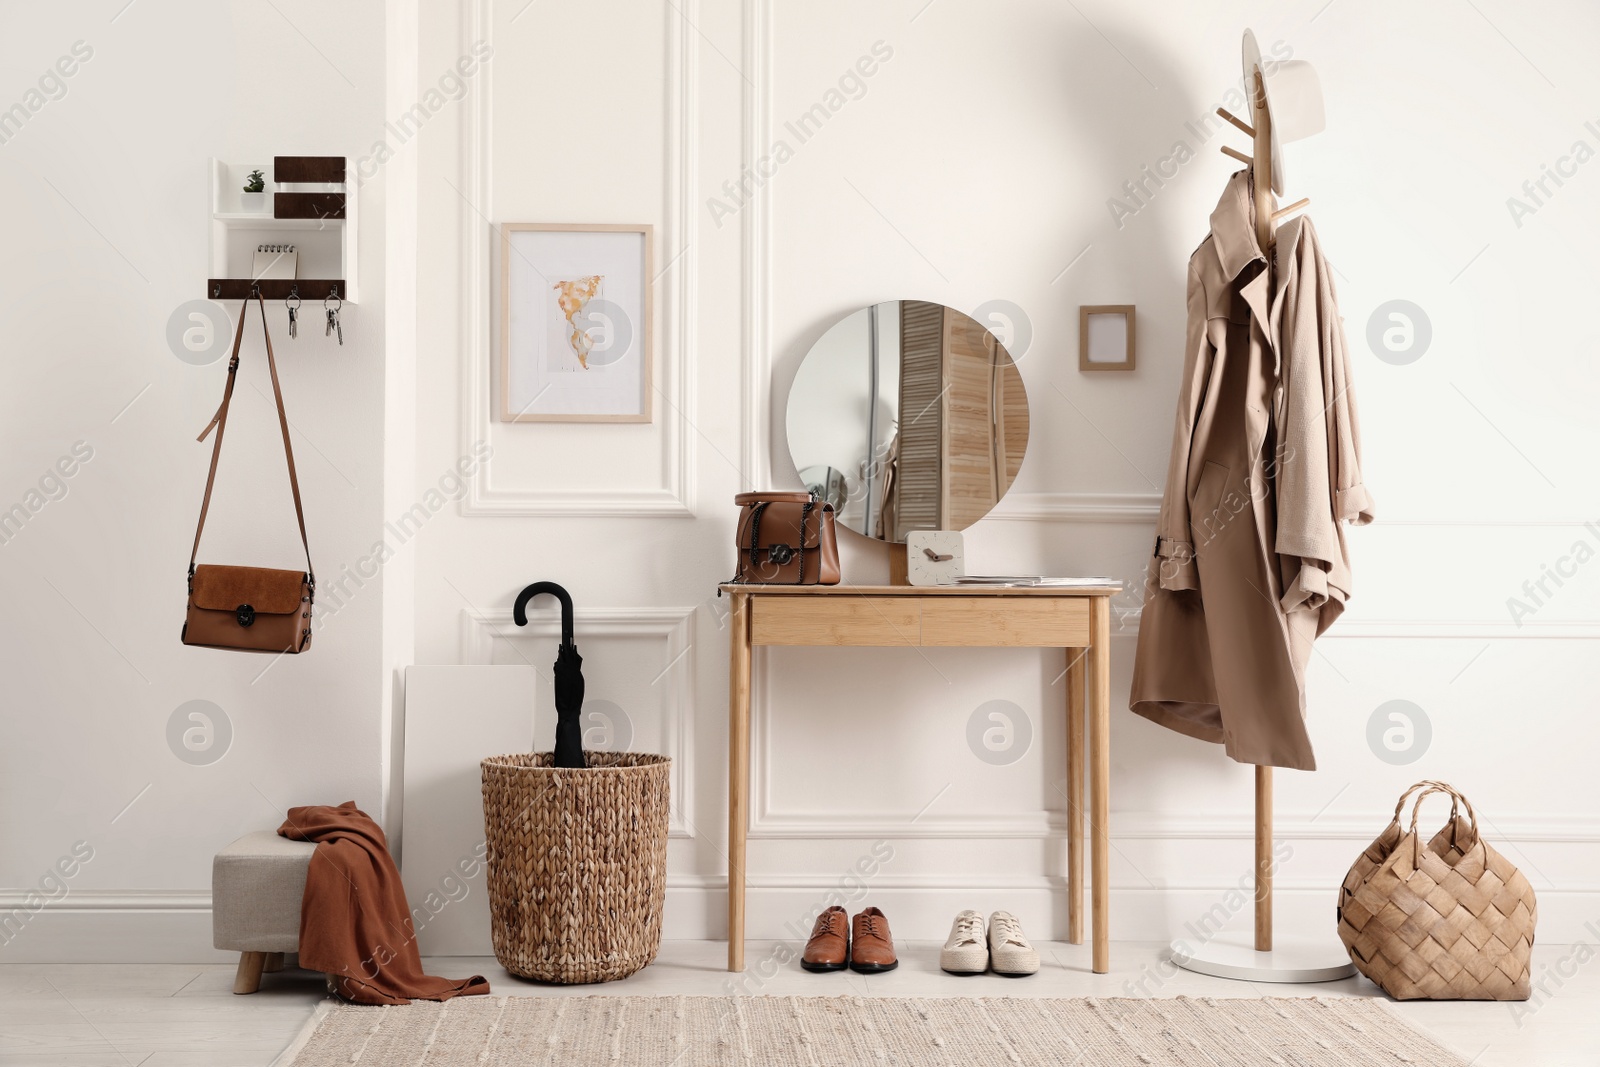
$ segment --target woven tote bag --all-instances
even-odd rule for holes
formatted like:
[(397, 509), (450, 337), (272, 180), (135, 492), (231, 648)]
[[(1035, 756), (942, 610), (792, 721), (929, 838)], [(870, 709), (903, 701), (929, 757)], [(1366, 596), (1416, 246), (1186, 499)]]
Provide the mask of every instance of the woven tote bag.
[[(1473, 807), (1463, 794), (1444, 782), (1422, 781), (1408, 788), (1397, 803), (1393, 820), (1350, 869), (1339, 892), (1338, 933), (1357, 969), (1395, 999), (1527, 1000), (1530, 994), (1530, 958), (1537, 916), (1534, 889), (1516, 867), (1483, 841)], [(1424, 844), (1416, 827), (1423, 799), (1435, 793), (1450, 795), (1453, 804), (1447, 824)], [(1416, 793), (1408, 830), (1401, 831), (1401, 812)]]

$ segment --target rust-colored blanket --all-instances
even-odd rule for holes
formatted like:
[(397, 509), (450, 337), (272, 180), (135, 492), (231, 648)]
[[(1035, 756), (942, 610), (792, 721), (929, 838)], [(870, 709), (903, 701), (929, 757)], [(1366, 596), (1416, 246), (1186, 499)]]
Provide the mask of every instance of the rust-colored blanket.
[(388, 851), (385, 836), (375, 822), (350, 801), (336, 807), (324, 805), (293, 807), (277, 833), (288, 838), (316, 842), (302, 903), (299, 952), (301, 966), (329, 974), (338, 994), (355, 1003), (374, 1005), (408, 1005), (412, 998), (441, 1001), (457, 996), (489, 993), (489, 985), (481, 975), (458, 981), (424, 975), (402, 880)]

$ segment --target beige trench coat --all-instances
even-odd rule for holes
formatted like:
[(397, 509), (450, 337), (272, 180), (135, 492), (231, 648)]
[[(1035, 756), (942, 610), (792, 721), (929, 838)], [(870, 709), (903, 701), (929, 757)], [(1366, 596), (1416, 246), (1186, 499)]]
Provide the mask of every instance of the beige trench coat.
[(1370, 522), (1373, 505), (1361, 481), (1357, 424), (1347, 351), (1329, 269), (1309, 219), (1294, 220), (1278, 231), (1276, 294), (1256, 237), (1248, 174), (1235, 173), (1211, 217), (1211, 233), (1191, 257), (1188, 274), (1187, 348), (1169, 468), (1141, 620), (1130, 702), (1132, 711), (1190, 736), (1222, 744), (1238, 762), (1312, 770), (1316, 765), (1304, 722), (1306, 668), (1313, 640), (1340, 615), (1352, 586), (1341, 521)]

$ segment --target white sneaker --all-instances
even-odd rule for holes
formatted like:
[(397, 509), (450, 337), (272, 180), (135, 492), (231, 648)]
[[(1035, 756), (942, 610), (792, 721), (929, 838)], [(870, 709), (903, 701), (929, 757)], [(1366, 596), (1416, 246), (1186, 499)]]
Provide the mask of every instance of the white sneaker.
[(980, 913), (969, 909), (962, 911), (955, 917), (950, 934), (940, 953), (940, 966), (945, 972), (961, 975), (981, 974), (988, 968), (989, 950), (985, 942), (984, 922)]
[(998, 974), (1011, 977), (1019, 977), (1035, 974), (1040, 968), (1040, 959), (1038, 953), (1024, 935), (1019, 922), (1009, 912), (997, 911), (991, 915), (988, 927), (988, 952), (993, 969)]

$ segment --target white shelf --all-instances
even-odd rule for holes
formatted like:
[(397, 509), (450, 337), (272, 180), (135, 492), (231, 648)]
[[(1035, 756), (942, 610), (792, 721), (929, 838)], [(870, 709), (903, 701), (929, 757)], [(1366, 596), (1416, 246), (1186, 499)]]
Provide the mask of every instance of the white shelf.
[[(358, 303), (356, 225), (350, 225), (356, 217), (357, 190), (347, 171), (345, 183), (320, 188), (343, 193), (345, 218), (276, 218), (270, 206), (276, 192), (317, 192), (319, 187), (277, 183), (272, 163), (233, 163), (212, 158), (209, 221), (209, 279), (249, 279), (256, 244), (283, 242), (283, 235), (294, 234), (290, 240), (299, 248), (299, 279), (340, 280), (341, 298), (348, 303)], [(266, 210), (243, 210), (242, 188), (250, 171), (263, 171)]]
[(213, 221), (228, 227), (292, 230), (322, 230), (343, 227), (347, 219), (278, 219), (270, 214), (250, 213), (213, 213), (212, 217)]

